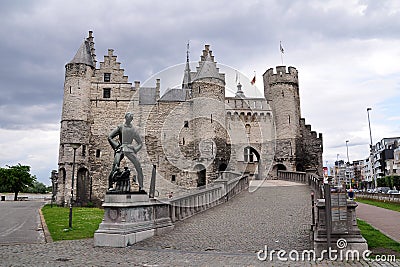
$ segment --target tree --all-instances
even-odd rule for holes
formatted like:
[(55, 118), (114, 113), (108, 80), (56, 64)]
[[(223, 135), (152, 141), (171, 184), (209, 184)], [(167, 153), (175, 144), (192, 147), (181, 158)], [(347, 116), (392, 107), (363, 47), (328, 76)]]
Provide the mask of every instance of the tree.
[(10, 166), (6, 165), (8, 168), (0, 168), (0, 183), (6, 188), (10, 191), (14, 193), (14, 201), (17, 201), (18, 193), (27, 187), (32, 186), (36, 178), (30, 174), (30, 166), (27, 166), (19, 164), (14, 166)]
[(23, 190), (24, 193), (30, 193), (43, 194), (47, 193), (47, 189), (46, 185), (40, 182), (36, 181), (34, 181), (32, 186), (28, 187)]

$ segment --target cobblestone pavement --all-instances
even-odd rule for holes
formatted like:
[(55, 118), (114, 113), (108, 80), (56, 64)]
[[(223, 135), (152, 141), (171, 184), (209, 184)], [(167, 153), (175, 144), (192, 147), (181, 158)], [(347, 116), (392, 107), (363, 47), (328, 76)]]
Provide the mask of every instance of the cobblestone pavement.
[(400, 266), (395, 263), (381, 263), (365, 261), (357, 262), (313, 262), (303, 261), (297, 262), (261, 261), (257, 259), (257, 251), (262, 250), (266, 244), (269, 250), (274, 249), (306, 249), (310, 247), (310, 242), (308, 238), (310, 210), (309, 190), (307, 186), (291, 186), (285, 187), (271, 186), (259, 188), (255, 193), (245, 192), (237, 196), (229, 202), (202, 213), (177, 224), (173, 231), (164, 235), (154, 237), (126, 248), (115, 248), (93, 247), (93, 239), (64, 241), (42, 244), (27, 244), (0, 246), (0, 266)]
[(176, 224), (173, 234), (168, 234), (161, 236), (156, 236), (134, 245), (135, 248), (143, 247), (176, 249), (182, 251), (210, 251), (240, 253), (253, 253), (262, 249), (266, 245), (271, 249), (284, 249), (289, 251), (293, 249), (302, 250), (311, 248), (310, 238), (311, 210), (310, 190), (306, 185), (286, 187), (261, 187), (253, 193), (245, 192), (237, 196), (226, 203), (209, 210), (197, 216), (192, 217)]

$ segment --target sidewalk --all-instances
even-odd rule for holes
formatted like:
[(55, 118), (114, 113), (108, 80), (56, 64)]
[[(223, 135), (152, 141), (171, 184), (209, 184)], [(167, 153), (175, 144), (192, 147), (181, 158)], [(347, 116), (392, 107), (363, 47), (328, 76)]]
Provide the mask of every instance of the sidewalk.
[(400, 242), (400, 212), (390, 210), (362, 203), (357, 202), (358, 206), (356, 210), (357, 219), (358, 218), (366, 222), (386, 235), (395, 241)]

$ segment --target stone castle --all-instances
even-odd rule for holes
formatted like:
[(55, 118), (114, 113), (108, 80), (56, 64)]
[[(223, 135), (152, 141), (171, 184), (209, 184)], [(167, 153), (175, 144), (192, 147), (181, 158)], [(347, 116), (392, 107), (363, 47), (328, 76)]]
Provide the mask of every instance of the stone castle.
[[(322, 172), (322, 153), (323, 149), (322, 134), (317, 135), (301, 116), (298, 75), (297, 68), (281, 66), (269, 69), (263, 74), (264, 98), (246, 97), (239, 82), (235, 96), (229, 97), (225, 95), (226, 86), (224, 73), (220, 73), (209, 45), (205, 46), (195, 71), (190, 70), (189, 57), (182, 71), (183, 80), (181, 88), (168, 88), (164, 94), (160, 94), (162, 81), (156, 78), (153, 87), (141, 86), (137, 80), (133, 85), (125, 74), (112, 49), (108, 49), (108, 55), (104, 56), (104, 61), (97, 64), (93, 35), (91, 31), (72, 60), (66, 64), (63, 103), (60, 136), (57, 200), (58, 204), (66, 204), (70, 199), (74, 144), (81, 145), (76, 149), (74, 199), (79, 204), (86, 204), (90, 201), (99, 205), (103, 199), (108, 185), (107, 178), (111, 169), (114, 153), (107, 141), (108, 134), (119, 124), (123, 123), (125, 112), (129, 111), (134, 113), (134, 124), (140, 132), (144, 145), (138, 154), (141, 161), (145, 179), (145, 189), (148, 190), (153, 164), (157, 169), (157, 183), (156, 187), (159, 197), (164, 197), (172, 192), (177, 194), (181, 191), (210, 184), (223, 172), (247, 172), (254, 179), (275, 178), (278, 170)], [(124, 159), (120, 166), (129, 165)], [(133, 174), (135, 169), (130, 165)]]

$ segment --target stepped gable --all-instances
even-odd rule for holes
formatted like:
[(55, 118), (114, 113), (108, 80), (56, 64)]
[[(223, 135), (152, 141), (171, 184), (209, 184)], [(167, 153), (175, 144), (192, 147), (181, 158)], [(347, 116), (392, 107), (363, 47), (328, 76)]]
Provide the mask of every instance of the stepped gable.
[(193, 81), (204, 78), (211, 78), (222, 79), (219, 72), (219, 68), (216, 67), (216, 63), (214, 60), (214, 56), (212, 56), (212, 52), (209, 48), (209, 45), (205, 45), (205, 49), (203, 51), (203, 55), (201, 56), (201, 60), (199, 61), (199, 65), (197, 68), (197, 72), (193, 80)]

